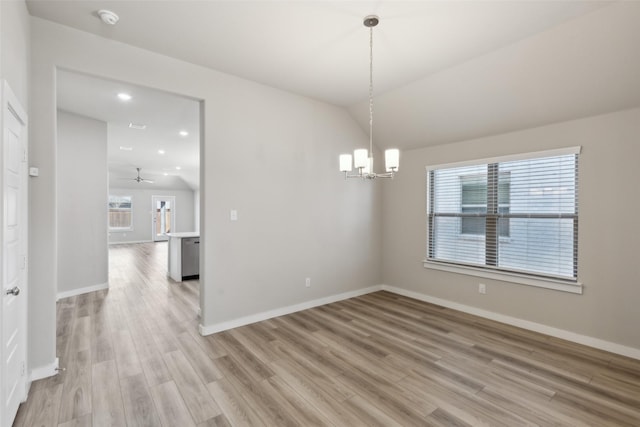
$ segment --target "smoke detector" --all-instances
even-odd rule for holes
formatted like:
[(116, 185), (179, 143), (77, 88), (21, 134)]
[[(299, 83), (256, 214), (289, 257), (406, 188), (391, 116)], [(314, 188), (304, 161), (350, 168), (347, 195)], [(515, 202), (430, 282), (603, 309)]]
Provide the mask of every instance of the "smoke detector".
[(99, 10), (97, 13), (101, 20), (106, 24), (110, 25), (114, 25), (118, 22), (119, 18), (119, 16), (115, 13), (109, 10), (102, 9), (104, 10)]

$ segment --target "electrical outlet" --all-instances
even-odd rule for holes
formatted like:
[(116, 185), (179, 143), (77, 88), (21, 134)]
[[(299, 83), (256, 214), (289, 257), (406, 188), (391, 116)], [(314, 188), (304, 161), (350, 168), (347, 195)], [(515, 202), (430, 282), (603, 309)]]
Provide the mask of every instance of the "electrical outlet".
[(306, 278), (305, 281), (305, 287), (310, 287), (311, 285), (311, 280), (310, 278)]
[(479, 292), (481, 294), (486, 294), (486, 285), (482, 283), (479, 283), (478, 293)]

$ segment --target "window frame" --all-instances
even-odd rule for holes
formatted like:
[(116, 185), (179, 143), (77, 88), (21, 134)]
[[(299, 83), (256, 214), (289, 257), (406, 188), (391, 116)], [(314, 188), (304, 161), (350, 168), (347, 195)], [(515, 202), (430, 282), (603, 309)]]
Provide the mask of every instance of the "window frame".
[[(426, 166), (427, 183), (426, 200), (426, 256), (423, 262), (425, 268), (440, 270), (533, 286), (581, 294), (583, 285), (578, 278), (577, 263), (578, 239), (577, 228), (579, 220), (577, 212), (573, 217), (574, 221), (575, 238), (574, 251), (574, 279), (525, 271), (501, 269), (497, 267), (497, 256), (495, 257), (496, 263), (485, 262), (482, 266), (435, 259), (431, 257), (433, 248), (433, 236), (430, 229), (432, 220), (431, 211), (431, 206), (434, 202), (434, 184), (430, 178), (431, 172), (436, 170), (469, 166), (488, 165), (495, 164), (497, 177), (497, 163), (568, 155), (579, 155), (581, 151), (581, 146), (563, 148), (527, 153), (444, 164)], [(471, 235), (459, 234), (463, 238), (486, 239), (486, 255), (489, 259), (489, 250), (496, 251), (499, 246), (498, 237), (500, 242), (510, 238), (497, 235), (497, 221), (495, 231), (487, 237), (479, 235)], [(495, 178), (495, 192), (492, 196), (490, 188), (487, 193), (489, 210), (491, 205), (491, 198), (495, 196), (495, 207), (498, 208), (497, 197), (498, 180)], [(578, 196), (578, 171), (576, 163), (576, 199)], [(495, 214), (496, 221), (501, 216)], [(487, 220), (487, 226), (490, 227), (491, 222)], [(554, 218), (560, 217), (553, 213)]]
[[(134, 197), (131, 195), (127, 195), (109, 194), (107, 204), (107, 226), (109, 232), (120, 232), (133, 231), (133, 217)], [(117, 198), (130, 198), (130, 206), (128, 210), (130, 214), (130, 225), (127, 227), (112, 227), (109, 213), (110, 213), (112, 208), (110, 207), (112, 197)], [(122, 211), (126, 211), (128, 209), (122, 209)]]

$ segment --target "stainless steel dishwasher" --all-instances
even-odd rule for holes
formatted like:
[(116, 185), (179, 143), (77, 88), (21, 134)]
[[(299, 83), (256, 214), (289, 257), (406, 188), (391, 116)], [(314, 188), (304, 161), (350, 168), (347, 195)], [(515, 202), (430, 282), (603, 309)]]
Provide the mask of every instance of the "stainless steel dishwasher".
[(182, 248), (181, 275), (183, 280), (188, 279), (194, 279), (199, 278), (199, 237), (192, 237), (190, 238), (182, 238)]

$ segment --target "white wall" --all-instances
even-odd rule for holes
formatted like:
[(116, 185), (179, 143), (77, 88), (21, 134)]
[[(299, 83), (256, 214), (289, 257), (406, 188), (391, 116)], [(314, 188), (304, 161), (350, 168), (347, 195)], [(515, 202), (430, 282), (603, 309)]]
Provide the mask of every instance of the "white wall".
[(152, 227), (152, 217), (153, 213), (152, 196), (174, 196), (176, 203), (174, 209), (176, 223), (174, 232), (187, 232), (195, 230), (194, 219), (194, 192), (190, 190), (166, 190), (153, 188), (153, 189), (110, 188), (108, 194), (126, 196), (132, 196), (133, 218), (133, 229), (120, 232), (109, 231), (109, 243), (134, 242), (148, 242), (153, 240)]
[[(637, 327), (640, 323), (640, 311), (637, 306), (640, 296), (640, 264), (637, 257), (640, 252), (640, 228), (636, 225), (640, 202), (638, 196), (637, 160), (640, 156), (640, 108), (610, 114), (463, 142), (413, 150), (404, 153), (402, 171), (394, 181), (395, 185), (384, 188), (383, 283), (449, 301), (541, 324), (633, 348), (640, 349), (640, 335)], [(579, 295), (423, 268), (422, 261), (426, 255), (426, 166), (579, 145), (583, 147), (579, 160), (579, 279), (584, 285), (584, 295)], [(487, 295), (478, 294), (478, 282), (487, 284)]]
[[(381, 192), (378, 183), (345, 180), (338, 171), (337, 155), (367, 144), (366, 135), (343, 109), (75, 30), (32, 17), (33, 66), (32, 91), (38, 94), (32, 113), (32, 155), (41, 172), (41, 177), (32, 187), (32, 212), (39, 236), (33, 243), (38, 257), (32, 260), (32, 269), (38, 272), (32, 282), (34, 294), (31, 321), (34, 326), (32, 361), (35, 366), (50, 364), (55, 358), (55, 283), (58, 252), (55, 222), (49, 212), (59, 201), (56, 195), (55, 86), (55, 69), (60, 67), (163, 90), (203, 100), (204, 106), (201, 152), (201, 298), (202, 324), (206, 327), (253, 314), (379, 284), (381, 259)], [(229, 222), (229, 209), (238, 209), (239, 221)], [(304, 288), (304, 277), (311, 277), (312, 287)]]
[(0, 76), (7, 80), (13, 91), (27, 112), (29, 104), (29, 76), (30, 54), (30, 18), (24, 1), (0, 1)]
[(59, 110), (57, 114), (57, 219), (58, 244), (57, 271), (57, 294), (74, 292), (108, 283), (107, 225), (107, 123)]

